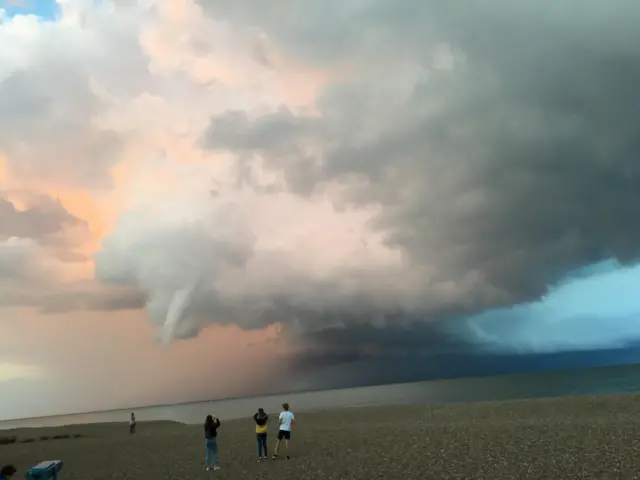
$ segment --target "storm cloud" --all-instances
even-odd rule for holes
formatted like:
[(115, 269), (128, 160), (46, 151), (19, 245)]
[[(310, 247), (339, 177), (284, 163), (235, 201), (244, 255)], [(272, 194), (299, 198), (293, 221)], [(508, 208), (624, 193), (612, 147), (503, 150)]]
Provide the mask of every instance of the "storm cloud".
[[(640, 19), (640, 11), (634, 3), (621, 2), (616, 12), (604, 12), (596, 2), (570, 2), (554, 9), (551, 3), (495, 2), (453, 10), (426, 1), (418, 11), (402, 12), (402, 5), (389, 9), (390, 19), (372, 6), (371, 11), (351, 13), (349, 36), (357, 44), (359, 21), (377, 21), (367, 31), (388, 29), (398, 36), (380, 33), (390, 43), (371, 68), (390, 71), (389, 76), (369, 74), (327, 88), (318, 102), (319, 114), (306, 118), (284, 110), (250, 120), (247, 113), (231, 112), (213, 118), (206, 136), (209, 147), (248, 151), (267, 160), (272, 168), (285, 172), (283, 189), (315, 195), (328, 181), (346, 184), (341, 200), (355, 206), (370, 204), (383, 206), (373, 223), (385, 235), (387, 244), (404, 252), (412, 265), (426, 267), (429, 278), (460, 285), (473, 282), (475, 308), (534, 298), (569, 271), (611, 256), (629, 262), (638, 258), (640, 233), (635, 220), (639, 212), (640, 155), (637, 82), (640, 78), (640, 51), (631, 40)], [(443, 71), (427, 65), (429, 51), (446, 44), (453, 66)], [(415, 75), (408, 79), (399, 60), (389, 57), (392, 50), (401, 58), (410, 54)], [(299, 153), (308, 141), (321, 150), (313, 160)], [(297, 34), (295, 46), (315, 37), (305, 30)], [(350, 61), (335, 43), (334, 61)], [(462, 292), (452, 303), (467, 305), (469, 292)], [(413, 16), (411, 24), (398, 20), (403, 13)], [(371, 52), (364, 45), (354, 62)], [(337, 39), (326, 38), (325, 50)]]
[[(236, 220), (257, 239), (248, 243), (242, 263), (207, 270), (189, 310), (218, 323), (233, 322), (250, 329), (280, 322), (299, 344), (336, 345), (348, 353), (360, 351), (361, 328), (377, 328), (370, 341), (370, 351), (387, 351), (419, 341), (425, 349), (433, 344), (454, 346), (438, 326), (487, 309), (536, 300), (573, 270), (613, 257), (628, 265), (640, 255), (640, 162), (640, 95), (640, 52), (634, 39), (640, 20), (640, 4), (621, 0), (607, 7), (596, 1), (471, 3), (462, 8), (429, 0), (418, 6), (386, 2), (324, 2), (320, 12), (313, 2), (298, 2), (283, 17), (259, 2), (201, 2), (206, 13), (237, 26), (257, 29), (266, 38), (264, 48), (284, 51), (295, 60), (335, 73), (321, 90), (311, 111), (297, 111), (284, 105), (267, 113), (263, 110), (232, 110), (213, 116), (199, 143), (207, 150), (233, 159), (236, 184), (262, 194), (266, 202), (262, 211), (258, 202), (252, 214), (269, 216), (267, 202), (286, 197), (302, 202), (328, 202), (336, 216), (359, 218), (351, 244), (330, 245), (343, 250), (350, 263), (333, 258), (322, 275), (311, 266), (314, 249), (301, 243), (289, 248), (277, 248), (253, 229), (255, 222), (239, 213)], [(171, 259), (186, 249), (151, 233), (135, 241), (160, 247), (163, 269), (176, 272)], [(128, 265), (136, 278), (147, 275), (148, 263), (140, 257)], [(116, 252), (107, 243), (98, 264), (114, 264), (109, 255)], [(170, 227), (174, 239), (189, 228), (177, 221)], [(204, 263), (223, 265), (224, 248)], [(123, 229), (112, 234), (124, 245), (132, 245)], [(224, 231), (232, 245), (235, 232), (219, 224), (215, 236)], [(194, 220), (215, 227), (211, 216)], [(271, 230), (279, 230), (278, 217), (272, 217)], [(301, 231), (313, 218), (299, 218)], [(112, 271), (106, 280), (117, 282), (118, 274)], [(399, 338), (387, 332), (405, 329)]]
[[(67, 0), (46, 14), (35, 4), (0, 13), (0, 321), (3, 337), (20, 339), (0, 359), (2, 365), (39, 367), (41, 376), (23, 381), (15, 398), (49, 399), (39, 407), (15, 400), (4, 414), (22, 416), (72, 409), (87, 410), (232, 395), (261, 394), (270, 389), (317, 388), (562, 366), (637, 360), (640, 342), (638, 280), (639, 126), (638, 106), (640, 3), (629, 0), (506, 1), (453, 3), (431, 0), (412, 4), (385, 0), (270, 1), (246, 0)], [(100, 387), (103, 376), (119, 378), (124, 388), (114, 393)], [(185, 339), (160, 350), (153, 335), (164, 341)]]

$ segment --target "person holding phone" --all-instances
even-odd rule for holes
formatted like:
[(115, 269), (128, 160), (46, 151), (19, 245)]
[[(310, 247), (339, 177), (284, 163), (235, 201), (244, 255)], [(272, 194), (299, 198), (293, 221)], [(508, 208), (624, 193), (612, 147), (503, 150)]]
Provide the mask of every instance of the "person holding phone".
[[(205, 458), (206, 470), (220, 470), (217, 440), (217, 430), (220, 426), (220, 420), (214, 415), (208, 415), (205, 420), (204, 426), (205, 440)], [(211, 464), (211, 459), (213, 459), (213, 467)]]
[(257, 412), (253, 417), (256, 424), (255, 428), (258, 445), (258, 462), (260, 462), (267, 459), (267, 430), (268, 416), (265, 412), (263, 408), (259, 408)]

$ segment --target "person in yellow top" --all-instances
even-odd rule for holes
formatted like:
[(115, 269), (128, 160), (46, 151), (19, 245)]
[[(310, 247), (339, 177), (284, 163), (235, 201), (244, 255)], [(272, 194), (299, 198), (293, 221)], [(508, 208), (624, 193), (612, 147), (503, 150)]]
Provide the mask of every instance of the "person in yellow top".
[(255, 428), (258, 445), (258, 462), (260, 462), (267, 459), (267, 430), (268, 416), (263, 409), (264, 408), (259, 408), (253, 417), (256, 424)]

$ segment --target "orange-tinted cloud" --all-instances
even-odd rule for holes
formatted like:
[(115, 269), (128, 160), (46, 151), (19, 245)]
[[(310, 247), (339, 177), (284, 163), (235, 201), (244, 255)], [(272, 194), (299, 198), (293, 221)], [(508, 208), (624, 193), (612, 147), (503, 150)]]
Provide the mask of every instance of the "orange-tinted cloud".
[[(256, 370), (269, 368), (275, 326), (247, 331), (234, 326), (205, 328), (200, 337), (162, 349), (143, 309), (135, 308), (146, 294), (128, 286), (117, 290), (96, 280), (93, 256), (116, 227), (122, 215), (131, 210), (148, 209), (151, 216), (163, 217), (163, 207), (192, 189), (210, 190), (233, 181), (236, 171), (230, 156), (204, 151), (198, 142), (212, 114), (235, 108), (274, 108), (282, 104), (312, 109), (316, 92), (327, 82), (328, 74), (286, 61), (271, 48), (269, 65), (255, 59), (256, 34), (231, 27), (204, 15), (193, 1), (156, 1), (157, 10), (136, 6), (101, 5), (88, 9), (80, 2), (65, 2), (58, 21), (38, 22), (35, 18), (16, 16), (0, 25), (0, 188), (16, 209), (27, 210), (36, 198), (48, 198), (81, 223), (82, 227), (66, 226), (55, 234), (68, 242), (54, 249), (37, 238), (0, 239), (0, 262), (8, 258), (11, 275), (0, 280), (0, 310), (4, 319), (3, 338), (17, 339), (0, 357), (0, 377), (7, 381), (21, 373), (38, 371), (62, 382), (67, 398), (48, 408), (55, 410), (104, 408), (127, 404), (179, 400), (255, 390)], [(207, 385), (212, 374), (224, 380), (224, 390), (199, 389), (193, 385)], [(124, 393), (115, 396), (110, 385), (100, 385), (99, 378), (119, 378)], [(20, 411), (16, 403), (15, 415), (47, 413), (45, 405), (31, 404), (32, 411)], [(30, 376), (23, 393), (45, 381)], [(16, 229), (3, 233), (7, 237), (29, 234)], [(221, 366), (230, 362), (235, 365), (233, 374)], [(38, 352), (27, 358), (24, 351)], [(74, 397), (79, 388), (86, 394)]]

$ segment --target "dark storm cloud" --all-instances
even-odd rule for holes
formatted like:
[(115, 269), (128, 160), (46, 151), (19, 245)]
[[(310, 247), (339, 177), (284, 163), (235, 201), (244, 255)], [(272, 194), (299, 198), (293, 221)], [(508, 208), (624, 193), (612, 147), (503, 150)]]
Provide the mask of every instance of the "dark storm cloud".
[[(342, 202), (353, 206), (376, 205), (383, 207), (374, 224), (390, 245), (402, 249), (411, 265), (428, 271), (422, 283), (427, 298), (434, 283), (450, 284), (454, 293), (446, 301), (403, 312), (409, 317), (428, 319), (434, 315), (457, 318), (462, 314), (538, 298), (553, 284), (575, 269), (613, 256), (627, 263), (640, 257), (640, 106), (640, 50), (634, 37), (640, 26), (640, 2), (621, 0), (606, 4), (594, 1), (541, 2), (497, 1), (459, 5), (431, 0), (419, 4), (391, 2), (323, 2), (321, 12), (313, 8), (316, 2), (297, 2), (282, 15), (262, 9), (266, 4), (245, 0), (224, 11), (219, 1), (202, 3), (211, 13), (240, 24), (259, 25), (288, 53), (321, 66), (348, 64), (360, 73), (325, 87), (317, 101), (318, 114), (307, 118), (284, 109), (258, 118), (236, 111), (213, 117), (203, 140), (209, 148), (243, 152), (246, 172), (252, 169), (257, 155), (272, 168), (284, 172), (285, 188), (302, 195), (320, 194), (330, 181), (344, 185)], [(400, 347), (460, 348), (460, 342), (444, 337), (437, 323), (425, 328), (418, 322), (400, 335), (391, 327), (365, 333), (360, 326), (308, 335), (312, 344), (341, 347), (318, 354), (310, 347), (308, 362), (357, 357), (368, 338), (381, 356)], [(321, 152), (313, 158), (301, 153), (311, 143)], [(352, 313), (347, 305), (339, 315), (347, 319)]]
[[(640, 95), (636, 92), (640, 76), (640, 52), (633, 35), (640, 23), (640, 5), (630, 2), (615, 2), (616, 7), (605, 11), (599, 2), (564, 2), (562, 7), (546, 2), (495, 2), (455, 9), (427, 2), (410, 13), (395, 3), (389, 17), (379, 15), (386, 3), (376, 2), (362, 12), (350, 12), (350, 31), (339, 34), (355, 40), (356, 64), (370, 52), (355, 38), (361, 23), (377, 22), (377, 26), (398, 34), (397, 38), (380, 31), (400, 57), (410, 54), (415, 64), (422, 63), (435, 42), (447, 43), (458, 60), (452, 71), (424, 71), (411, 80), (405, 101), (376, 95), (397, 78), (392, 75), (370, 78), (370, 70), (357, 80), (327, 87), (319, 100), (320, 118), (296, 117), (284, 110), (250, 121), (237, 111), (213, 118), (205, 139), (211, 148), (249, 150), (267, 158), (291, 183), (300, 178), (313, 187), (335, 180), (347, 183), (354, 177), (367, 179), (368, 184), (354, 186), (345, 199), (356, 204), (383, 204), (375, 226), (386, 234), (389, 244), (402, 248), (414, 263), (435, 268), (439, 280), (457, 282), (473, 276), (496, 291), (478, 287), (473, 304), (477, 308), (534, 298), (571, 269), (612, 256), (628, 261), (640, 254), (640, 229), (635, 221), (640, 213)], [(298, 163), (290, 163), (299, 144), (311, 136), (324, 148), (317, 164), (300, 155)], [(314, 30), (302, 22), (294, 49), (310, 45)], [(324, 52), (332, 51), (336, 62), (346, 57), (335, 37), (323, 39)], [(404, 68), (383, 49), (377, 66), (391, 71)], [(292, 184), (291, 190), (302, 191), (304, 186)], [(294, 35), (285, 25), (283, 35)]]
[(328, 347), (336, 353), (346, 350), (356, 349), (366, 356), (376, 354), (382, 349), (389, 351), (395, 350), (405, 352), (409, 350), (420, 352), (424, 349), (431, 351), (436, 351), (444, 345), (448, 346), (447, 351), (458, 342), (454, 335), (449, 335), (440, 328), (439, 322), (433, 322), (427, 323), (417, 322), (401, 326), (391, 324), (383, 327), (378, 327), (367, 324), (348, 328), (329, 328), (306, 334), (303, 340), (310, 348), (317, 347)]
[[(459, 351), (462, 359), (470, 346), (448, 334), (450, 324), (471, 313), (539, 298), (553, 284), (575, 269), (611, 257), (631, 262), (640, 252), (640, 232), (636, 221), (640, 213), (640, 99), (636, 86), (640, 80), (640, 51), (635, 40), (640, 22), (640, 4), (622, 0), (611, 4), (589, 1), (550, 2), (500, 1), (459, 5), (432, 0), (416, 4), (383, 1), (299, 2), (278, 14), (271, 3), (240, 0), (232, 3), (213, 1), (201, 5), (220, 20), (263, 31), (268, 47), (301, 64), (330, 69), (332, 81), (320, 91), (312, 114), (305, 115), (284, 107), (266, 115), (252, 111), (230, 111), (212, 118), (200, 144), (238, 156), (240, 179), (268, 192), (280, 188), (304, 197), (316, 196), (338, 208), (376, 211), (369, 225), (401, 259), (375, 265), (339, 265), (322, 275), (294, 265), (287, 252), (262, 249), (234, 212), (219, 220), (198, 194), (181, 215), (213, 222), (197, 233), (178, 223), (155, 224), (143, 211), (121, 220), (96, 256), (97, 276), (105, 282), (134, 285), (149, 293), (147, 310), (153, 323), (162, 325), (173, 311), (178, 322), (194, 314), (217, 324), (234, 323), (247, 330), (278, 323), (299, 348), (297, 364), (376, 362), (390, 372), (398, 365), (418, 364)], [(269, 176), (270, 186), (257, 183)], [(274, 175), (260, 175), (265, 166)]]
[[(424, 360), (425, 355), (451, 354), (468, 350), (469, 345), (443, 330), (439, 322), (432, 321), (428, 323), (418, 322), (402, 325), (394, 325), (391, 321), (387, 326), (379, 327), (368, 325), (349, 326), (341, 328), (332, 327), (311, 332), (305, 332), (296, 340), (297, 350), (286, 358), (294, 373), (299, 374), (323, 371), (349, 363), (353, 370), (352, 374), (356, 376), (371, 368), (371, 364), (384, 364), (388, 374), (399, 367), (398, 363), (409, 363), (413, 360)], [(417, 379), (415, 369), (425, 372), (434, 366), (417, 366), (409, 375), (412, 379)], [(372, 371), (372, 382), (378, 376), (382, 369)]]

